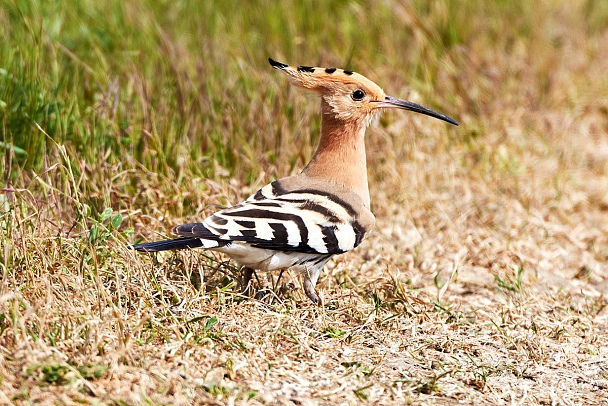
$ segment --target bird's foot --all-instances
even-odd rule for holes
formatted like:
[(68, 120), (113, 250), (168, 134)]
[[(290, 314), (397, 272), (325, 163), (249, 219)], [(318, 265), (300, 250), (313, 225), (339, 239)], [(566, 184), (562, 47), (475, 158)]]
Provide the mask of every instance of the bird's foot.
[(308, 298), (315, 304), (319, 304), (319, 299), (316, 293), (314, 286), (311, 286), (311, 284), (307, 284), (305, 280), (304, 286), (304, 290)]
[(308, 268), (303, 274), (303, 284), (304, 290), (309, 299), (315, 304), (320, 304), (319, 299), (316, 293), (315, 287), (320, 273), (322, 268)]

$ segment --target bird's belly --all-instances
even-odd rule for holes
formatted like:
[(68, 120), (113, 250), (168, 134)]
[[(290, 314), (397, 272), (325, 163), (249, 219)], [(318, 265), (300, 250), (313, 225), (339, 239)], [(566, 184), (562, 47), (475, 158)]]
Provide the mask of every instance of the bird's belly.
[(320, 258), (320, 254), (312, 254), (287, 251), (278, 251), (254, 247), (244, 244), (233, 243), (220, 248), (213, 249), (216, 251), (225, 253), (236, 262), (240, 265), (252, 268), (261, 271), (271, 271), (288, 268), (298, 265), (304, 265), (306, 262)]

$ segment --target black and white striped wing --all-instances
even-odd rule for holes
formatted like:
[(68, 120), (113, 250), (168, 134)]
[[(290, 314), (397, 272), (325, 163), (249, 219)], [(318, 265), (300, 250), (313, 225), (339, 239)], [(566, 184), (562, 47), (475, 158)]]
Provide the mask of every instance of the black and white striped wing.
[(293, 191), (282, 191), (277, 181), (263, 188), (245, 202), (218, 212), (206, 219), (201, 223), (188, 224), (176, 227), (173, 231), (180, 236), (200, 238), (205, 248), (221, 247), (233, 242), (241, 242), (254, 247), (273, 250), (320, 254), (338, 254), (351, 250), (359, 244), (365, 236), (366, 231), (357, 220), (355, 210), (347, 203), (331, 193), (313, 189)]

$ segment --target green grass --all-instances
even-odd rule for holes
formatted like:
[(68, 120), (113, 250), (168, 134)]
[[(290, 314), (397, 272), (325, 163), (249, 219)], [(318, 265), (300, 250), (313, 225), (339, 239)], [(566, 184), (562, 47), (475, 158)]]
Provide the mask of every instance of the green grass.
[[(0, 403), (171, 404), (197, 403), (238, 404), (314, 403), (327, 404), (450, 404), (539, 404), (600, 403), (605, 400), (608, 348), (606, 330), (608, 167), (608, 64), (608, 8), (605, 1), (325, 1), (6, 1), (0, 4), (0, 152), (2, 183), (0, 202)], [(318, 285), (326, 306), (317, 309), (305, 300), (297, 276), (287, 273), (279, 283), (260, 274), (257, 296), (246, 301), (238, 295), (239, 272), (223, 256), (199, 252), (136, 257), (124, 244), (163, 237), (173, 225), (201, 218), (219, 205), (233, 205), (269, 181), (301, 170), (313, 153), (320, 129), (319, 100), (294, 88), (267, 63), (268, 57), (296, 65), (334, 66), (356, 70), (381, 85), (388, 94), (424, 104), (457, 119), (459, 127), (401, 112), (387, 113), (366, 133), (372, 207), (377, 219), (376, 231), (360, 248), (329, 263)]]

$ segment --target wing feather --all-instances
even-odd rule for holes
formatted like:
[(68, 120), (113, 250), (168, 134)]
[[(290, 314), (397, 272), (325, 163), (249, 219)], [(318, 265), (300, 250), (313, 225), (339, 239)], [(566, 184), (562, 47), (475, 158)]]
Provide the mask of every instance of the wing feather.
[(322, 254), (338, 254), (351, 250), (359, 244), (369, 230), (364, 229), (357, 221), (356, 212), (351, 205), (330, 192), (314, 189), (286, 190), (276, 181), (260, 190), (243, 203), (217, 212), (200, 223), (185, 224), (174, 228), (174, 233), (184, 237), (193, 237), (224, 242), (228, 241), (244, 243), (254, 247), (282, 251)]

